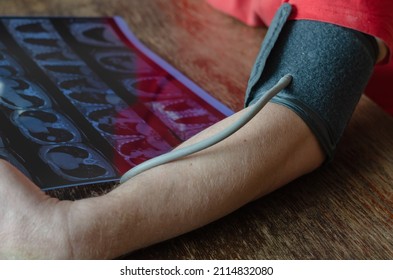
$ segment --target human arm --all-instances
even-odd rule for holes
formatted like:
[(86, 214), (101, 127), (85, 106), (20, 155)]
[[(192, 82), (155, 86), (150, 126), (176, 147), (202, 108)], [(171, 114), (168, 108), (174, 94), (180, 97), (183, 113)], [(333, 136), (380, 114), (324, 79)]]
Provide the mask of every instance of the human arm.
[[(323, 160), (324, 156), (315, 137), (299, 117), (291, 111), (281, 105), (269, 104), (239, 131), (222, 142), (206, 150), (188, 157), (147, 171), (128, 181), (111, 192), (103, 196), (72, 202), (49, 199), (19, 173), (4, 163), (7, 168), (1, 168), (3, 175), (10, 179), (0, 181), (1, 200), (7, 199), (8, 204), (0, 204), (8, 214), (0, 220), (0, 251), (9, 253), (0, 257), (35, 258), (113, 258), (120, 255), (178, 235), (202, 226), (235, 210), (245, 204), (274, 190), (288, 182), (318, 167)], [(212, 135), (234, 121), (244, 111), (240, 112), (214, 125), (183, 144), (186, 145)], [(24, 247), (14, 248), (22, 242)], [(35, 222), (25, 222), (33, 217)]]
[[(192, 156), (147, 171), (125, 183), (107, 195), (77, 202), (71, 207), (70, 219), (73, 223), (70, 237), (74, 246), (74, 256), (78, 258), (112, 258), (128, 252), (178, 235), (204, 225), (233, 211), (245, 204), (272, 191), (297, 177), (314, 169), (322, 162), (324, 157), (315, 138), (308, 128), (295, 114), (281, 106), (270, 104), (240, 131), (215, 146)], [(240, 116), (244, 112), (239, 112), (188, 141), (185, 145), (199, 140), (217, 132)]]

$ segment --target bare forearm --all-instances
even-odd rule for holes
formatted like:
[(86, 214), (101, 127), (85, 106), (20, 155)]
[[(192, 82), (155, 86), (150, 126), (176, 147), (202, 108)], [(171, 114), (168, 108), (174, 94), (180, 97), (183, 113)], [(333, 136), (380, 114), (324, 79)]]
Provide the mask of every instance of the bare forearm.
[[(320, 165), (324, 157), (316, 140), (305, 124), (293, 113), (282, 106), (270, 104), (248, 124), (239, 131), (222, 142), (208, 149), (183, 159), (153, 169), (142, 173), (105, 196), (77, 202), (70, 214), (71, 227), (71, 240), (74, 245), (74, 257), (99, 258), (111, 258), (128, 252), (172, 237), (206, 224), (231, 212), (245, 204), (274, 190), (299, 176), (311, 171)], [(207, 137), (222, 129), (243, 113), (243, 111), (217, 124), (188, 141), (185, 145)]]

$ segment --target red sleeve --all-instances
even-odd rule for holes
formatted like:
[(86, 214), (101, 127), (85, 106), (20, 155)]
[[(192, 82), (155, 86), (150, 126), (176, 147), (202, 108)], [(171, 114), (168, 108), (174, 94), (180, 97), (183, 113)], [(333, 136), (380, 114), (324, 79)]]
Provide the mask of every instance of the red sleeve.
[(391, 81), (393, 77), (393, 0), (292, 0), (207, 0), (212, 6), (220, 10), (233, 16), (251, 26), (264, 25), (268, 26), (279, 6), (284, 2), (292, 3), (293, 9), (291, 19), (303, 19), (314, 20), (331, 23), (346, 27), (360, 31), (382, 39), (387, 44), (389, 51), (389, 56), (384, 63), (388, 64), (377, 66), (366, 90), (367, 94), (387, 111), (393, 115), (393, 85)]
[(390, 59), (393, 52), (393, 0), (349, 0), (345, 1), (339, 0), (288, 0), (293, 6), (292, 19), (305, 19), (316, 20), (335, 24), (357, 30), (370, 35), (381, 38), (387, 45), (390, 50)]
[(235, 17), (249, 25), (255, 26), (264, 24), (269, 25), (278, 7), (284, 2), (292, 3), (293, 9), (291, 19), (303, 19), (314, 20), (331, 23), (357, 30), (380, 38), (388, 45), (391, 55), (393, 52), (393, 0), (349, 0), (345, 1), (341, 0), (224, 0), (207, 0), (211, 5), (216, 8)]
[(215, 8), (236, 18), (248, 25), (253, 26), (258, 26), (263, 25), (268, 26), (273, 18), (277, 10), (283, 1), (281, 0), (216, 0), (207, 0), (207, 2)]

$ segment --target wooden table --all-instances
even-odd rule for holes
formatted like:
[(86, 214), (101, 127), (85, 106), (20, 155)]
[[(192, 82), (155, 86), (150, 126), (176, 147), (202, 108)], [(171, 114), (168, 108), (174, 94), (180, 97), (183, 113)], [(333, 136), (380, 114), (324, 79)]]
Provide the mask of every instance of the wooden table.
[[(382, 111), (368, 99), (363, 97), (340, 145), (333, 163), (297, 180), (277, 191), (244, 207), (230, 215), (198, 230), (125, 256), (131, 259), (393, 259), (393, 119)], [(242, 108), (244, 91), (252, 64), (266, 30), (247, 27), (233, 19), (214, 10), (202, 0), (116, 0), (112, 1), (100, 0), (1, 0), (0, 13), (4, 15), (36, 16), (40, 15), (61, 16), (122, 16), (142, 42), (218, 99), (235, 111)], [(49, 194), (64, 199), (76, 199), (102, 193), (109, 188), (78, 188), (54, 191)]]

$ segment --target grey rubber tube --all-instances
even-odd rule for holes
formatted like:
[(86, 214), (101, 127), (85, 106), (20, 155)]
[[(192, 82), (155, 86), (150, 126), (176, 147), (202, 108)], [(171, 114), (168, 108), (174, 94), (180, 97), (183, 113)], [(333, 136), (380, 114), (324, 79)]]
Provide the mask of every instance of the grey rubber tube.
[(136, 166), (125, 173), (120, 179), (120, 183), (123, 183), (135, 176), (149, 169), (184, 157), (200, 151), (212, 146), (228, 137), (237, 131), (252, 119), (270, 100), (272, 98), (283, 89), (289, 85), (292, 80), (292, 76), (288, 74), (284, 76), (254, 104), (250, 106), (250, 110), (230, 126), (226, 128), (222, 131), (206, 139), (192, 145), (183, 148), (177, 149), (159, 156), (146, 161)]

